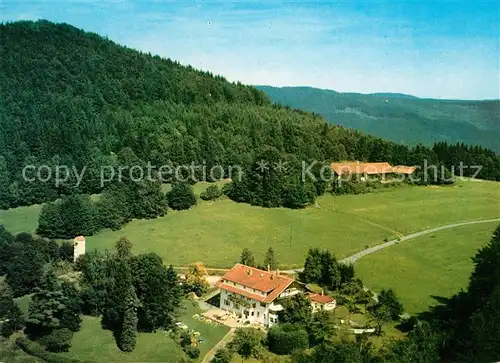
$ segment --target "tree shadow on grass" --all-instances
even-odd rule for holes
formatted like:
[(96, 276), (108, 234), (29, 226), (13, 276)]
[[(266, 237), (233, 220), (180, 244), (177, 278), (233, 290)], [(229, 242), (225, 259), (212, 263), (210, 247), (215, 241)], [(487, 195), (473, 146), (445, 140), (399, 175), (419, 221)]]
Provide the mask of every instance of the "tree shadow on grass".
[(462, 296), (463, 292), (461, 292), (451, 297), (446, 297), (430, 295), (436, 304), (429, 306), (427, 310), (413, 315), (409, 318), (404, 320), (395, 328), (404, 333), (411, 331), (419, 320), (427, 322), (435, 326), (442, 326), (456, 317), (456, 307), (463, 303), (464, 296)]

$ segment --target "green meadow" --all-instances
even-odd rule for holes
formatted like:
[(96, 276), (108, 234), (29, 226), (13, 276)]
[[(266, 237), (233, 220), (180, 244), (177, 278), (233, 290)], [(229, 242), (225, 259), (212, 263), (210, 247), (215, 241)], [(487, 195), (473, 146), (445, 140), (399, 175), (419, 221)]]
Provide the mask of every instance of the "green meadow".
[(499, 223), (492, 222), (481, 224), (456, 227), (405, 241), (362, 258), (355, 263), (355, 270), (369, 288), (377, 292), (382, 289), (392, 288), (401, 299), (406, 311), (416, 313), (427, 310), (429, 306), (436, 304), (436, 300), (431, 296), (449, 297), (467, 286), (469, 276), (473, 268), (471, 257), (475, 255), (476, 251), (490, 240), (493, 232)]
[(167, 263), (182, 265), (202, 260), (209, 267), (228, 267), (237, 262), (242, 249), (246, 247), (252, 250), (259, 261), (263, 259), (265, 252), (270, 245), (275, 249), (282, 267), (297, 266), (301, 264), (308, 249), (312, 247), (329, 248), (340, 258), (344, 257), (397, 236), (437, 226), (466, 221), (500, 217), (500, 183), (465, 181), (454, 186), (442, 187), (418, 187), (404, 186), (379, 190), (371, 194), (334, 196), (328, 193), (318, 199), (317, 205), (301, 210), (292, 210), (284, 208), (269, 209), (236, 203), (227, 199), (210, 202), (200, 201), (198, 205), (187, 211), (169, 211), (166, 216), (153, 220), (134, 220), (119, 231), (103, 231), (87, 239), (87, 248), (111, 249), (117, 239), (125, 235), (133, 242), (136, 253), (155, 252), (162, 256)]
[[(111, 332), (101, 328), (100, 318), (84, 316), (81, 330), (75, 334), (70, 351), (59, 356), (93, 362), (177, 362), (186, 357), (180, 346), (164, 331), (158, 331), (154, 333), (139, 333), (135, 350), (129, 353), (123, 352), (119, 350)], [(221, 325), (214, 326), (193, 318), (194, 314), (202, 312), (197, 302), (186, 300), (178, 320), (189, 326), (188, 328), (198, 332), (205, 342), (199, 344), (201, 360), (210, 349), (229, 332), (229, 328)]]
[[(259, 261), (263, 259), (265, 252), (270, 245), (276, 250), (282, 268), (301, 265), (308, 249), (312, 247), (328, 248), (341, 258), (400, 235), (438, 226), (466, 221), (494, 218), (500, 218), (500, 183), (481, 181), (459, 181), (454, 186), (428, 187), (403, 186), (381, 189), (369, 194), (334, 196), (328, 193), (318, 199), (317, 205), (301, 210), (293, 210), (284, 208), (268, 209), (233, 202), (225, 198), (212, 202), (199, 201), (198, 205), (186, 211), (168, 211), (167, 215), (153, 220), (134, 220), (118, 231), (105, 230), (93, 236), (87, 237), (87, 250), (96, 249), (100, 250), (111, 249), (121, 236), (127, 236), (134, 245), (135, 253), (154, 252), (163, 257), (165, 262), (174, 265), (183, 265), (202, 260), (209, 267), (228, 267), (237, 262), (242, 249), (246, 247), (251, 249)], [(40, 206), (18, 208), (0, 212), (0, 224), (4, 224), (10, 231), (17, 233), (22, 231), (35, 232)], [(207, 187), (207, 183), (195, 184), (195, 191), (198, 195)]]
[[(166, 216), (152, 220), (134, 220), (119, 231), (106, 230), (87, 238), (87, 249), (110, 250), (121, 236), (127, 236), (134, 245), (134, 253), (154, 252), (160, 255), (166, 263), (178, 266), (201, 260), (209, 267), (229, 267), (238, 261), (242, 248), (251, 248), (260, 263), (268, 247), (272, 246), (277, 253), (281, 268), (300, 266), (309, 247), (328, 248), (341, 258), (398, 236), (438, 226), (482, 219), (500, 218), (500, 183), (481, 181), (459, 181), (455, 186), (431, 187), (404, 186), (380, 189), (370, 194), (334, 196), (328, 193), (318, 199), (317, 204), (302, 210), (269, 209), (236, 203), (226, 198), (211, 202), (199, 201), (197, 205), (186, 211), (168, 211)], [(472, 267), (471, 256), (488, 241), (497, 223), (487, 223), (453, 228), (409, 240), (364, 257), (356, 263), (356, 272), (370, 289), (394, 288), (409, 313), (421, 312), (434, 303), (432, 295), (449, 296), (465, 286)], [(98, 318), (84, 317), (82, 330), (75, 334), (71, 350), (63, 356), (91, 361), (155, 362), (178, 361), (184, 354), (178, 345), (165, 333), (139, 334), (137, 347), (133, 353), (124, 353), (118, 350), (111, 333), (102, 329)], [(35, 232), (41, 205), (0, 211), (0, 223), (13, 233)], [(227, 332), (229, 328), (204, 324), (192, 317), (200, 309), (188, 301), (179, 319), (200, 333), (207, 341), (200, 345), (202, 358)], [(6, 342), (0, 349), (12, 354), (13, 361), (31, 361), (29, 357), (8, 347)], [(29, 298), (24, 296), (17, 301), (26, 313)], [(203, 183), (193, 186), (198, 196), (209, 184)]]
[(4, 225), (11, 233), (15, 234), (23, 232), (35, 233), (36, 229), (38, 225), (38, 219), (41, 209), (42, 205), (34, 205), (27, 207), (22, 207), (14, 208), (6, 210), (0, 210), (0, 225)]

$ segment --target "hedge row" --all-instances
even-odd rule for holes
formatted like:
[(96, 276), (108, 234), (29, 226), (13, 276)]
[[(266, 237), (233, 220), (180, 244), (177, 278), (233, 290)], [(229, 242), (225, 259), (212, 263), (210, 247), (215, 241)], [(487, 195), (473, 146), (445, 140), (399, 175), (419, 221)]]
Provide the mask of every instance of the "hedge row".
[(61, 356), (55, 353), (47, 352), (42, 346), (35, 342), (23, 337), (20, 337), (15, 340), (16, 345), (26, 353), (30, 355), (38, 358), (48, 363), (95, 363), (88, 361), (81, 361), (76, 359), (72, 359), (67, 357)]

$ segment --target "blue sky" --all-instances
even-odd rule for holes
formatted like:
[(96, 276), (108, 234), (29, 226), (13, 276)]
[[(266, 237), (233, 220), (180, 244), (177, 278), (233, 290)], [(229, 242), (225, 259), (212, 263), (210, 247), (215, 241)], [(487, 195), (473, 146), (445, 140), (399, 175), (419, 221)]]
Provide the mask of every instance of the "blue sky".
[(500, 80), (499, 64), (500, 56), (500, 2), (466, 1), (457, 2), (407, 1), (285, 1), (157, 1), (107, 0), (52, 1), (0, 0), (0, 21), (31, 20), (42, 18), (57, 22), (65, 22), (106, 36), (123, 45), (166, 57), (223, 75), (230, 80), (251, 84), (267, 84), (279, 86), (305, 85), (345, 92), (401, 92), (423, 97), (476, 99), (499, 98)]

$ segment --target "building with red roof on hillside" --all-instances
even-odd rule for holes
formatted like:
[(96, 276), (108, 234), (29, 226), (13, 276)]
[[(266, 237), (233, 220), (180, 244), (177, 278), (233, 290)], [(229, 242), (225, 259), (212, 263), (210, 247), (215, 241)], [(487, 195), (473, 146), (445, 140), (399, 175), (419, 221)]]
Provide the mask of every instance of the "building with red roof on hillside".
[[(278, 314), (283, 308), (279, 301), (286, 298), (303, 293), (308, 289), (304, 285), (285, 275), (280, 274), (279, 270), (275, 271), (266, 271), (240, 264), (236, 264), (233, 268), (224, 275), (216, 284), (220, 291), (220, 308), (229, 312), (252, 323), (258, 323), (266, 327), (270, 327), (278, 322)], [(326, 306), (322, 301), (328, 299), (328, 303), (331, 304), (331, 298), (325, 296), (317, 297), (313, 294), (315, 296), (307, 295), (311, 300), (311, 304), (314, 311), (317, 304), (322, 304)], [(313, 305), (313, 299), (320, 300)]]

